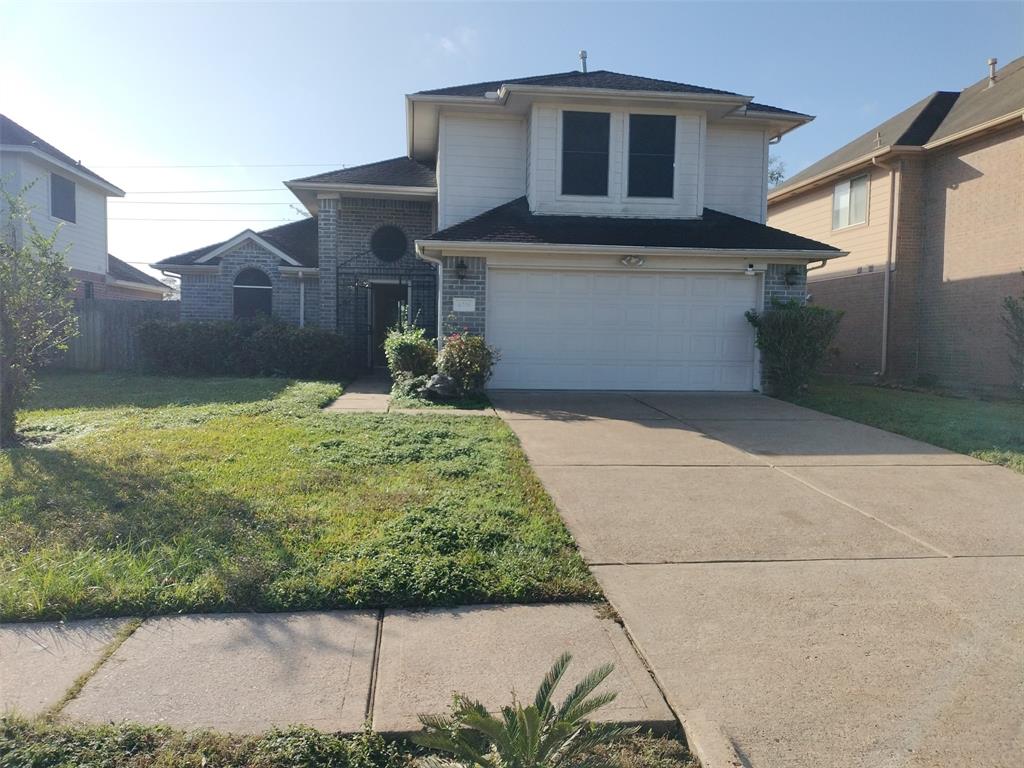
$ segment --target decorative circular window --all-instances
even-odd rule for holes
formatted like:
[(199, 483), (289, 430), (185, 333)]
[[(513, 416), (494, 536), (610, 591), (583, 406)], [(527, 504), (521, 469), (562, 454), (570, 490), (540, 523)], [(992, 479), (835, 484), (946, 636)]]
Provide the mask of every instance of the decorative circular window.
[(390, 225), (386, 225), (377, 229), (372, 235), (370, 245), (372, 253), (382, 262), (393, 262), (399, 260), (405, 253), (408, 245), (406, 235), (400, 228)]

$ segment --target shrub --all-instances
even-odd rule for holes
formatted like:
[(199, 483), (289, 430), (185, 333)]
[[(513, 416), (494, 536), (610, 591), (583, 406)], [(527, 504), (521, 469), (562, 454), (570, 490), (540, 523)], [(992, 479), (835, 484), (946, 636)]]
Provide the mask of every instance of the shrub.
[(437, 369), (455, 381), (462, 396), (481, 393), (492, 372), (493, 366), (498, 358), (497, 352), (486, 344), (482, 337), (466, 333), (454, 333), (447, 337), (444, 345), (437, 359)]
[(793, 300), (784, 303), (773, 298), (771, 307), (763, 313), (747, 311), (746, 318), (756, 330), (756, 344), (763, 354), (764, 375), (774, 394), (784, 396), (793, 394), (806, 386), (814, 372), (820, 367), (838, 330), (843, 312), (814, 306), (804, 306)]
[(137, 338), (141, 367), (148, 372), (169, 375), (198, 376), (280, 376), (292, 378), (335, 380), (345, 378), (348, 369), (343, 337), (334, 332), (313, 328), (298, 328), (274, 321), (252, 322), (218, 321), (214, 322), (149, 322), (140, 327)]
[(1020, 297), (1006, 296), (1003, 302), (1004, 313), (1002, 318), (1006, 330), (1006, 334), (1011, 343), (1010, 357), (1013, 373), (1016, 380), (1013, 384), (1024, 393), (1024, 292)]
[(597, 748), (633, 735), (637, 729), (609, 723), (593, 723), (586, 718), (615, 699), (615, 692), (591, 694), (614, 670), (610, 664), (595, 669), (580, 681), (557, 708), (551, 699), (570, 662), (572, 656), (566, 652), (556, 662), (543, 679), (532, 703), (526, 706), (517, 700), (501, 709), (501, 717), (494, 717), (482, 703), (456, 694), (451, 716), (419, 716), (427, 731), (413, 737), (414, 742), (426, 748), (449, 754), (452, 758), (442, 759), (432, 755), (421, 757), (417, 762), (424, 768), (553, 768), (557, 766), (581, 768), (603, 764), (588, 753)]
[(384, 342), (384, 351), (389, 370), (393, 379), (397, 381), (400, 376), (414, 377), (427, 376), (434, 372), (437, 355), (435, 343), (425, 337), (425, 331), (400, 319), (399, 324), (390, 330)]

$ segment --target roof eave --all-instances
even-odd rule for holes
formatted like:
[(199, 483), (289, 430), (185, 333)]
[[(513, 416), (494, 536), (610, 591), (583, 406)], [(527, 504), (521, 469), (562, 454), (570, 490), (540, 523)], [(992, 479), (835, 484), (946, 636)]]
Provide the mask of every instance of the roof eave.
[(624, 246), (577, 244), (517, 243), (481, 241), (421, 240), (415, 240), (415, 248), (418, 256), (428, 255), (432, 252), (459, 252), (534, 253), (538, 252), (566, 254), (580, 253), (610, 255), (624, 255), (642, 253), (653, 255), (670, 255), (687, 256), (700, 255), (720, 257), (753, 257), (794, 258), (812, 261), (837, 258), (848, 255), (846, 251), (809, 249), (728, 249), (684, 247)]
[(942, 138), (925, 144), (923, 148), (927, 150), (940, 147), (970, 138), (977, 134), (999, 128), (1004, 124), (1024, 120), (1024, 109), (1019, 109), (999, 117), (984, 122)]
[(167, 295), (173, 292), (169, 286), (158, 286), (147, 283), (118, 279), (108, 279), (107, 285), (155, 293), (159, 293), (162, 295)]
[(80, 168), (52, 156), (36, 147), (17, 144), (0, 144), (0, 152), (18, 152), (30, 155), (74, 175), (77, 179), (94, 186), (108, 193), (108, 196), (124, 197), (126, 192), (102, 178), (85, 172)]
[(302, 190), (346, 194), (375, 194), (383, 196), (396, 197), (437, 198), (437, 186), (427, 187), (399, 185), (361, 184), (348, 183), (289, 181), (284, 183), (291, 191)]

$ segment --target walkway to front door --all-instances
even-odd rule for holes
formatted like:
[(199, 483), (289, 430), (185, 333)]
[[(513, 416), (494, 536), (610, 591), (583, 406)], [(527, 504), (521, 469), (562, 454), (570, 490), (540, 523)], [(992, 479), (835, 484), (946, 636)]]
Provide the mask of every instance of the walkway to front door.
[(1019, 765), (1024, 743), (1024, 477), (1003, 468), (882, 431), (757, 395), (653, 393), (491, 392), (494, 407), (516, 433), (605, 592), (689, 731), (708, 721), (719, 724), (751, 768), (994, 766)]
[(372, 367), (381, 367), (386, 365), (383, 349), (383, 343), (389, 330), (395, 326), (399, 318), (402, 307), (408, 305), (408, 285), (396, 283), (372, 283), (370, 307), (371, 335), (370, 363)]

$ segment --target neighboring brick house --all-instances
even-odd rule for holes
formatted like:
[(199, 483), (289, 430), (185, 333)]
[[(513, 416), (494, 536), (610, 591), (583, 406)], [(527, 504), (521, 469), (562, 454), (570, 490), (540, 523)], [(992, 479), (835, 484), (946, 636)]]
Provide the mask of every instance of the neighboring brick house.
[[(0, 114), (0, 179), (10, 193), (23, 192), (32, 223), (41, 232), (48, 235), (57, 230), (56, 247), (64, 252), (75, 284), (75, 298), (163, 300), (172, 290), (155, 278), (110, 255), (107, 249), (107, 197), (124, 197), (124, 192), (80, 163), (5, 116)], [(24, 222), (14, 222), (16, 239), (22, 240), (26, 235)], [(3, 212), (3, 237), (9, 234), (9, 217)]]
[(804, 299), (807, 266), (845, 255), (835, 247), (765, 226), (768, 143), (813, 119), (807, 115), (753, 102), (749, 96), (661, 80), (602, 71), (576, 72), (458, 86), (408, 95), (406, 156), (286, 182), (311, 217), (261, 232), (246, 231), (229, 240), (163, 260), (153, 266), (181, 277), (183, 317), (197, 320), (272, 315), (287, 322), (340, 330), (357, 366), (381, 366), (381, 342), (401, 310), (437, 337), (462, 329), (483, 335), (501, 354), (491, 386), (513, 388), (752, 390), (760, 388), (760, 362), (745, 311), (762, 307), (774, 297)]
[(1001, 320), (1003, 297), (1024, 292), (1024, 62), (1021, 57), (990, 75), (960, 92), (935, 92), (791, 178), (768, 194), (768, 223), (809, 237), (825, 239), (849, 252), (849, 257), (810, 273), (807, 287), (815, 304), (841, 308), (845, 313), (831, 370), (851, 377), (926, 382), (979, 391), (1006, 392), (1013, 387), (1009, 344)]

